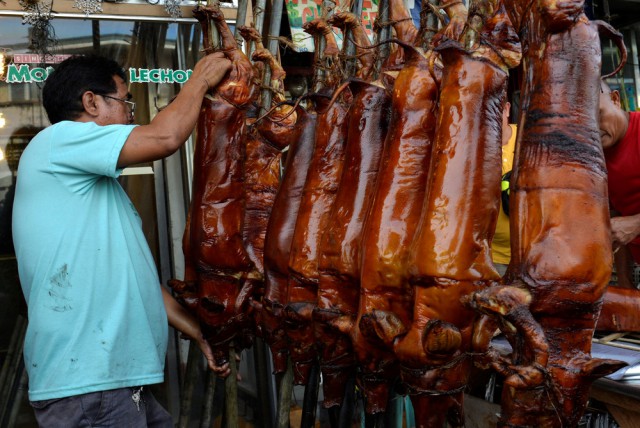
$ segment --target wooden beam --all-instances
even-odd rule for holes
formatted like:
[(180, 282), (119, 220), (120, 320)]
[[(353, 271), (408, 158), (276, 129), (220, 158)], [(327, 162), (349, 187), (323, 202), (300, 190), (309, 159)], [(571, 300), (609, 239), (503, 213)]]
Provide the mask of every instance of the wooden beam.
[[(71, 0), (56, 0), (53, 5), (54, 14), (52, 14), (54, 18), (58, 15), (66, 18), (89, 19), (125, 19), (129, 17), (133, 20), (137, 18), (147, 18), (164, 19), (168, 22), (174, 21), (167, 13), (164, 8), (164, 5), (158, 4), (122, 2), (102, 2), (103, 13), (86, 15), (81, 11), (73, 7), (75, 1)], [(23, 13), (22, 8), (17, 0), (5, 0), (6, 4), (0, 10), (0, 16), (13, 15)], [(186, 20), (196, 22), (192, 15), (193, 5), (189, 6), (180, 6), (183, 18), (179, 18), (178, 21), (182, 21)], [(235, 22), (237, 15), (237, 10), (232, 7), (222, 7), (225, 19)]]

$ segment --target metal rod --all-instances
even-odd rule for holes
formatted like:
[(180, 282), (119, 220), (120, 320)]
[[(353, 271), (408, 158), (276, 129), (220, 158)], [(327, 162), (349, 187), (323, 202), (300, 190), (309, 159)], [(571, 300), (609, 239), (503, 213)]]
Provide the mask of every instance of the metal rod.
[(269, 380), (271, 376), (268, 367), (267, 351), (265, 343), (261, 339), (256, 338), (253, 345), (254, 360), (257, 392), (259, 401), (259, 412), (263, 427), (271, 428), (275, 422), (271, 404), (270, 403)]
[(365, 420), (364, 427), (367, 428), (382, 428), (384, 427), (385, 413), (378, 413), (374, 414), (365, 414)]
[(2, 377), (3, 381), (0, 385), (2, 388), (0, 391), (0, 426), (4, 426), (3, 422), (10, 414), (13, 404), (15, 389), (17, 381), (16, 376), (21, 375), (21, 370), (23, 370), (23, 363), (22, 352), (27, 325), (26, 319), (22, 316), (18, 316), (10, 341), (10, 345), (5, 358), (2, 369)]
[(301, 428), (310, 428), (315, 426), (316, 411), (318, 398), (320, 374), (319, 364), (316, 363), (311, 366), (309, 374), (309, 381), (305, 388), (301, 421)]
[(28, 379), (26, 370), (24, 368), (24, 362), (22, 358), (20, 360), (20, 367), (19, 371), (20, 375), (19, 379), (16, 383), (15, 393), (14, 398), (11, 409), (6, 426), (11, 428), (16, 426), (16, 422), (21, 409), (22, 401), (24, 396), (24, 392), (28, 389)]
[(93, 47), (94, 53), (99, 54), (100, 54), (100, 49), (101, 45), (100, 40), (100, 25), (98, 20), (92, 20), (92, 35)]
[(354, 412), (356, 399), (355, 398), (356, 391), (355, 386), (355, 373), (354, 375), (349, 376), (346, 383), (344, 396), (342, 404), (340, 408), (340, 415), (338, 423), (338, 428), (348, 428), (352, 426), (351, 420)]

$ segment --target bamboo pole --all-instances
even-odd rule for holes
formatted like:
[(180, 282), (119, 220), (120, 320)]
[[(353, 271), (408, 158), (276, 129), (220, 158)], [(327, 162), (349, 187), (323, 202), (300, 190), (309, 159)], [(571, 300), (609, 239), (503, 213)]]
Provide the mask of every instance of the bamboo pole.
[(184, 378), (182, 384), (182, 395), (180, 405), (180, 410), (178, 426), (180, 428), (188, 428), (191, 412), (194, 388), (195, 388), (198, 371), (198, 364), (201, 358), (200, 351), (198, 347), (194, 341), (190, 341), (186, 368)]
[(225, 412), (226, 428), (238, 428), (238, 409), (237, 366), (235, 349), (232, 346), (229, 351), (229, 363), (231, 370), (231, 374), (225, 379)]
[[(239, 27), (245, 25), (246, 21), (247, 12), (248, 6), (248, 0), (238, 0), (238, 4), (236, 21), (234, 31), (234, 37), (239, 46), (242, 46), (243, 40), (241, 36), (239, 31)], [(249, 48), (247, 47), (247, 53)]]
[(278, 408), (276, 424), (276, 428), (289, 428), (289, 418), (291, 406), (291, 399), (293, 388), (293, 371), (291, 359), (288, 358), (286, 371), (281, 376), (279, 384), (279, 391)]
[(216, 377), (214, 373), (210, 370), (206, 370), (205, 379), (205, 384), (206, 384), (200, 428), (210, 428), (212, 425), (214, 402), (214, 400), (216, 381)]
[[(344, 36), (343, 43), (345, 43), (344, 50), (347, 56), (346, 65), (346, 72), (349, 77), (355, 75), (357, 64), (357, 60), (356, 56), (357, 50), (353, 39), (351, 36), (351, 30), (346, 30), (343, 36)], [(355, 0), (352, 6), (351, 11), (360, 21), (363, 7), (363, 0)]]
[[(378, 18), (384, 25), (377, 34), (376, 43), (380, 43), (389, 39), (391, 34), (391, 29), (388, 24), (389, 18), (389, 4), (388, 0), (380, 0), (378, 4)], [(380, 45), (378, 48), (378, 55), (375, 67), (375, 73), (377, 79), (379, 77), (383, 64), (389, 54), (389, 45), (385, 43)]]
[[(267, 47), (273, 56), (277, 59), (279, 51), (278, 44), (278, 38), (280, 33), (281, 23), (281, 17), (283, 9), (284, 0), (273, 0), (271, 11), (270, 13), (271, 17), (269, 24), (269, 29), (267, 35), (268, 42)], [(261, 98), (260, 115), (263, 115), (271, 107), (272, 94), (270, 88), (269, 90), (271, 79), (271, 69), (266, 63), (263, 80), (264, 89), (262, 91)]]

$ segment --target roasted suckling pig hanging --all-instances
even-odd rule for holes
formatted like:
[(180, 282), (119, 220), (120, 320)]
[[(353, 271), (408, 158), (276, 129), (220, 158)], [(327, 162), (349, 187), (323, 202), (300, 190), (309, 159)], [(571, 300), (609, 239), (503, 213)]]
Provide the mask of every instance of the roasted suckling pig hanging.
[[(268, 129), (273, 135), (266, 137), (272, 139), (281, 139), (284, 135), (289, 142), (284, 171), (269, 220), (265, 240), (264, 258), (266, 281), (261, 313), (262, 334), (270, 348), (274, 363), (274, 373), (281, 373), (286, 370), (290, 344), (285, 331), (285, 317), (284, 310), (289, 300), (289, 263), (292, 243), (303, 191), (314, 150), (317, 116), (316, 111), (297, 108), (293, 114), (296, 119), (292, 132), (285, 131), (285, 127), (277, 127), (279, 122), (275, 119)], [(292, 106), (282, 106), (282, 114)], [(265, 136), (266, 126), (261, 124), (261, 131)], [(264, 119), (270, 121), (269, 116)], [(282, 119), (287, 120), (285, 115)]]
[(600, 331), (615, 332), (640, 332), (640, 290), (609, 286), (604, 294), (602, 307), (597, 321), (596, 330)]
[(268, 65), (270, 72), (270, 82), (269, 87), (272, 92), (271, 102), (273, 106), (269, 113), (256, 122), (253, 117), (245, 135), (246, 155), (244, 166), (245, 188), (245, 207), (244, 240), (247, 251), (255, 266), (252, 278), (256, 283), (254, 289), (254, 306), (257, 310), (256, 317), (259, 333), (262, 333), (263, 320), (261, 303), (264, 292), (264, 247), (265, 236), (272, 208), (280, 183), (280, 179), (282, 150), (294, 143), (301, 133), (297, 128), (296, 123), (298, 116), (291, 105), (282, 104), (286, 99), (284, 93), (284, 79), (286, 74), (280, 64), (267, 49), (262, 48), (259, 32), (252, 27), (242, 27), (240, 33), (256, 43), (256, 48), (252, 55), (252, 61), (263, 65), (257, 69), (265, 70)]
[[(409, 296), (402, 296), (401, 286), (397, 285), (399, 293), (392, 293), (383, 286), (378, 286), (380, 281), (384, 283), (387, 278), (379, 278), (376, 274), (380, 272), (377, 263), (385, 264), (385, 260), (376, 256), (369, 259), (374, 265), (361, 265), (373, 251), (369, 250), (373, 244), (365, 242), (371, 228), (377, 232), (381, 225), (375, 221), (380, 214), (388, 214), (391, 207), (385, 208), (383, 213), (380, 206), (371, 206), (378, 193), (377, 186), (388, 184), (389, 177), (382, 177), (383, 183), (378, 184), (378, 176), (364, 176), (358, 180), (347, 176), (363, 171), (356, 170), (348, 173), (345, 168), (341, 184), (342, 193), (346, 196), (356, 191), (349, 202), (347, 197), (335, 213), (345, 219), (350, 214), (360, 236), (352, 235), (343, 249), (335, 238), (348, 232), (349, 223), (345, 221), (324, 238), (330, 246), (323, 263), (324, 271), (320, 281), (330, 285), (318, 305), (323, 305), (328, 312), (332, 310), (341, 314), (329, 322), (344, 334), (349, 335), (359, 367), (357, 382), (365, 398), (366, 413), (371, 415), (380, 414), (386, 410), (389, 387), (398, 373), (393, 364), (394, 358), (384, 358), (392, 354), (380, 347), (377, 338), (367, 338), (362, 334), (358, 323), (359, 315), (373, 308), (398, 300), (405, 301)], [(402, 1), (390, 1), (392, 23), (401, 27), (398, 39), (413, 43), (417, 32)], [(374, 94), (387, 105), (393, 107), (390, 94), (383, 90), (382, 82), (392, 86), (398, 70), (389, 72), (390, 64), (398, 65), (399, 61), (386, 61), (383, 75), (376, 82), (365, 85), (366, 91), (358, 93), (355, 97), (369, 97)], [(377, 156), (382, 157), (382, 149), (397, 142), (388, 140), (389, 132), (406, 122), (398, 116), (394, 117), (380, 136), (383, 140), (377, 142), (381, 146), (375, 146)], [(387, 167), (386, 175), (397, 168), (402, 171), (413, 169), (410, 175), (415, 174), (423, 166), (394, 164)], [(358, 117), (350, 116), (349, 136), (359, 133), (358, 126), (363, 124)], [(407, 88), (400, 88), (395, 93), (396, 101), (407, 98), (416, 103), (416, 97), (404, 93)], [(364, 205), (355, 210), (348, 204), (355, 202), (360, 204), (364, 201), (371, 207), (364, 211)], [(349, 294), (349, 283), (359, 286), (359, 300), (357, 294)], [(385, 254), (389, 255), (398, 248), (385, 248)], [(365, 124), (374, 129), (376, 125), (367, 120)], [(394, 242), (384, 242), (385, 245), (394, 246)], [(379, 159), (376, 171), (381, 167)], [(405, 79), (404, 84), (408, 85), (410, 81)], [(373, 226), (369, 224), (374, 217)], [(397, 195), (388, 195), (391, 199)]]
[[(300, 203), (290, 254), (288, 300), (285, 315), (287, 319), (287, 335), (290, 341), (290, 352), (294, 369), (294, 382), (298, 384), (306, 384), (311, 366), (317, 363), (317, 351), (312, 315), (317, 302), (319, 248), (322, 235), (328, 225), (330, 211), (334, 202), (342, 169), (344, 147), (346, 140), (347, 128), (348, 92), (344, 92), (336, 101), (327, 106), (327, 100), (317, 96), (316, 108), (318, 112), (315, 137), (315, 145)], [(332, 55), (336, 59), (330, 59), (329, 64), (338, 65), (338, 52), (334, 36), (329, 25), (324, 19), (317, 19), (304, 24), (304, 30), (313, 35), (322, 35), (326, 43), (324, 55)], [(327, 85), (337, 84), (339, 80), (339, 69), (325, 69), (325, 81)], [(326, 86), (325, 91), (332, 92), (336, 87)]]
[(522, 104), (512, 185), (510, 206), (512, 258), (503, 285), (489, 288), (474, 295), (471, 301), (477, 309), (496, 318), (513, 349), (512, 355), (501, 356), (494, 352), (493, 366), (505, 377), (499, 426), (519, 426), (572, 427), (577, 425), (587, 403), (589, 388), (593, 380), (620, 368), (623, 362), (591, 358), (591, 341), (611, 270), (611, 242), (607, 195), (606, 169), (599, 139), (598, 112), (600, 89), (600, 43), (597, 30), (607, 28), (603, 23), (589, 22), (584, 14), (582, 1), (566, 1), (559, 6), (554, 1), (507, 1), (508, 12), (519, 31), (525, 53)]
[[(320, 367), (323, 375), (324, 407), (328, 408), (341, 405), (345, 392), (345, 379), (355, 374), (356, 362), (349, 337), (330, 324), (339, 317), (357, 314), (360, 289), (360, 241), (363, 223), (368, 211), (377, 173), (381, 149), (388, 122), (389, 98), (382, 87), (359, 80), (351, 83), (348, 87), (353, 97), (348, 113), (348, 125), (341, 176), (337, 177), (338, 188), (329, 213), (330, 220), (323, 231), (320, 240), (318, 270), (318, 295), (317, 306), (314, 310), (315, 331), (319, 346)], [(335, 12), (327, 22), (341, 28), (355, 40), (357, 58), (360, 65), (355, 76), (366, 79), (373, 71), (373, 49), (366, 49), (371, 44), (359, 19), (350, 12)]]
[(202, 325), (203, 335), (212, 347), (217, 363), (227, 362), (229, 345), (233, 340), (236, 346), (242, 345), (252, 329), (249, 313), (251, 282), (246, 281), (247, 274), (254, 269), (254, 264), (244, 246), (243, 231), (245, 199), (243, 174), (244, 146), (242, 138), (245, 127), (245, 111), (255, 98), (256, 91), (252, 81), (253, 74), (251, 62), (238, 48), (219, 7), (207, 6), (195, 9), (194, 14), (203, 27), (205, 51), (211, 52), (213, 46), (209, 37), (209, 26), (212, 22), (221, 38), (221, 49), (232, 63), (232, 70), (213, 93), (207, 95), (203, 102), (197, 126), (197, 140), (195, 148), (192, 202), (183, 242), (186, 269), (184, 282), (175, 280), (170, 283), (180, 301), (195, 313)]
[[(285, 72), (280, 64), (272, 54), (262, 46), (260, 34), (252, 27), (242, 27), (240, 32), (255, 42), (256, 48), (252, 55), (252, 59), (270, 70), (270, 88), (272, 92), (272, 105), (271, 110), (250, 127), (250, 133), (261, 143), (255, 157), (256, 162), (267, 167), (244, 173), (255, 175), (257, 186), (256, 198), (252, 204), (252, 198), (247, 198), (247, 214), (251, 213), (251, 206), (257, 207), (255, 218), (244, 217), (260, 234), (257, 238), (262, 240), (262, 247), (254, 245), (257, 250), (262, 249), (263, 261), (257, 263), (257, 267), (263, 267), (266, 277), (265, 290), (261, 299), (254, 302), (258, 315), (259, 332), (271, 348), (274, 359), (275, 372), (280, 373), (286, 369), (287, 344), (284, 340), (282, 312), (283, 293), (286, 289), (289, 240), (293, 231), (286, 228), (286, 219), (281, 216), (286, 215), (296, 217), (297, 207), (291, 207), (299, 201), (299, 193), (296, 194), (296, 179), (306, 177), (306, 167), (313, 143), (309, 133), (313, 134), (314, 125), (313, 120), (306, 112), (291, 105), (285, 104), (284, 87)], [(288, 161), (286, 174), (280, 186), (281, 151), (287, 149)], [(246, 171), (251, 168), (252, 151), (247, 147)], [(272, 188), (274, 175), (278, 177), (277, 185)], [(269, 205), (269, 211), (265, 217), (266, 210), (261, 209), (264, 205)]]
[[(340, 406), (344, 395), (345, 380), (355, 374), (356, 363), (349, 336), (331, 325), (332, 321), (340, 317), (353, 317), (357, 314), (360, 285), (361, 240), (363, 227), (370, 205), (375, 187), (380, 158), (389, 120), (390, 97), (379, 82), (371, 83), (359, 79), (351, 81), (348, 87), (353, 97), (348, 113), (348, 125), (342, 170), (334, 202), (329, 213), (329, 218), (320, 241), (318, 266), (319, 274), (317, 306), (313, 314), (316, 324), (316, 335), (320, 349), (320, 364), (323, 376), (324, 407)], [(347, 27), (356, 40), (357, 56), (363, 63), (365, 67), (359, 69), (357, 75), (365, 78), (371, 74), (373, 63), (372, 49), (365, 49), (370, 43), (359, 20), (351, 13), (340, 12), (333, 15), (329, 21), (333, 25)]]
[(400, 362), (402, 379), (412, 397), (419, 426), (440, 427), (447, 421), (453, 426), (463, 426), (462, 399), (470, 374), (472, 346), (471, 339), (476, 314), (461, 303), (460, 298), (498, 279), (490, 254), (490, 242), (498, 215), (499, 204), (502, 115), (506, 96), (507, 68), (517, 65), (520, 55), (520, 45), (506, 14), (497, 2), (491, 2), (483, 9), (470, 9), (470, 20), (479, 20), (482, 24), (467, 30), (478, 32), (472, 36), (475, 43), (467, 46), (442, 34), (436, 50), (442, 57), (443, 68), (434, 144), (424, 205), (409, 257), (409, 281), (413, 288), (413, 317), (410, 326), (393, 322), (392, 314), (372, 313), (378, 329), (383, 329), (385, 341), (390, 341)]
[[(361, 290), (361, 314), (369, 314), (376, 310), (390, 310), (408, 324), (411, 318), (411, 304), (413, 293), (407, 282), (407, 271), (408, 250), (420, 216), (427, 179), (436, 117), (435, 112), (438, 90), (436, 82), (429, 69), (429, 61), (418, 51), (410, 49), (405, 53), (406, 63), (395, 79), (392, 96), (391, 120), (387, 134), (374, 199), (365, 225), (362, 246)], [(380, 346), (379, 338), (370, 330), (368, 338), (357, 323), (353, 328), (353, 342), (364, 373), (362, 386), (367, 398), (367, 412), (372, 413), (382, 412), (386, 407), (389, 384), (398, 373), (395, 356), (390, 347)]]
[(275, 374), (286, 371), (289, 345), (285, 332), (285, 320), (283, 310), (288, 300), (289, 262), (290, 250), (302, 193), (313, 151), (315, 138), (316, 113), (299, 108), (295, 112), (297, 117), (288, 152), (283, 175), (273, 206), (269, 220), (265, 238), (264, 260), (266, 281), (261, 311), (262, 336), (269, 346), (273, 357)]

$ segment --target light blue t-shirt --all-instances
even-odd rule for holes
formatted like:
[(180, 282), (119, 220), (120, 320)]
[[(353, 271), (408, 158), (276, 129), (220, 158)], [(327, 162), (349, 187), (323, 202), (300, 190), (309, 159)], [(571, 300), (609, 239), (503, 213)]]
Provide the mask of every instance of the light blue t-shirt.
[(168, 335), (168, 327), (157, 270), (141, 227), (141, 219), (116, 178), (121, 172), (116, 165), (120, 152), (134, 125), (99, 126), (92, 122), (86, 123), (64, 121), (44, 129), (30, 142), (20, 159), (13, 212), (13, 233), (21, 285), (28, 305), (28, 326), (24, 347), (25, 364), (29, 377), (29, 398), (33, 401), (63, 397), (104, 390), (162, 382)]

